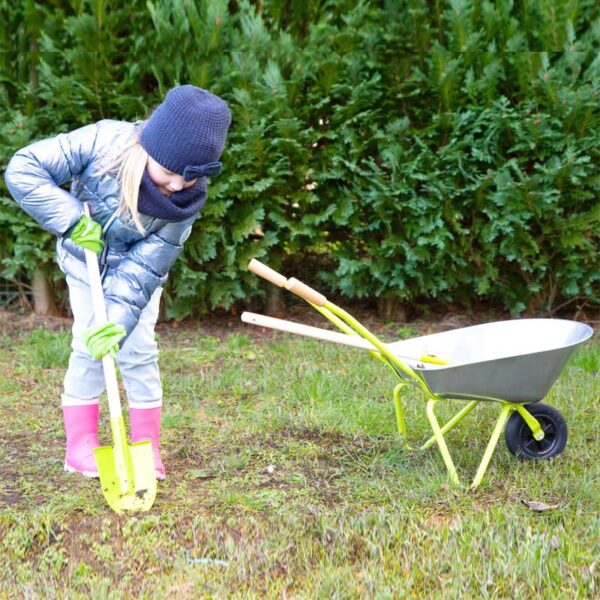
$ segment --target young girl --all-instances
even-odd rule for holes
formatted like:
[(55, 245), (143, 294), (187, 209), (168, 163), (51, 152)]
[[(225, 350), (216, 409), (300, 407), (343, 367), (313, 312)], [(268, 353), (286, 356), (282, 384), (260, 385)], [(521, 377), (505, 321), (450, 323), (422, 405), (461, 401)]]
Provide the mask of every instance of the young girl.
[[(114, 350), (128, 398), (132, 442), (151, 440), (157, 478), (164, 479), (165, 471), (159, 452), (159, 443), (162, 390), (154, 332), (163, 284), (207, 198), (207, 177), (217, 175), (231, 116), (225, 101), (207, 91), (187, 84), (170, 90), (148, 120), (133, 123), (106, 120), (32, 144), (14, 154), (5, 173), (7, 186), (17, 203), (42, 226), (58, 236), (57, 249), (58, 264), (66, 276), (74, 320), (72, 350), (65, 379), (62, 402), (66, 441), (65, 470), (91, 477), (99, 476), (92, 450), (100, 445), (97, 436), (99, 398), (105, 387), (101, 359), (107, 353)], [(84, 249), (98, 253), (109, 322), (103, 327), (95, 327)], [(85, 216), (82, 202), (89, 202), (92, 219)], [(60, 187), (70, 181), (70, 193)]]

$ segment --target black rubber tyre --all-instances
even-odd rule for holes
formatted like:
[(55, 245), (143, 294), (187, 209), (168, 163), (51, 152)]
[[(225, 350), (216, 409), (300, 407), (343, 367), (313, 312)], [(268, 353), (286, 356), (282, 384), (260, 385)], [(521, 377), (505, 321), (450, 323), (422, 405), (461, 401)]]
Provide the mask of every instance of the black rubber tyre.
[(561, 413), (553, 407), (543, 403), (539, 402), (525, 406), (527, 410), (538, 420), (544, 432), (545, 436), (543, 440), (536, 441), (530, 429), (519, 413), (515, 411), (508, 420), (505, 431), (505, 441), (509, 451), (520, 459), (529, 460), (550, 459), (560, 454), (564, 449), (566, 445), (568, 434), (567, 424)]

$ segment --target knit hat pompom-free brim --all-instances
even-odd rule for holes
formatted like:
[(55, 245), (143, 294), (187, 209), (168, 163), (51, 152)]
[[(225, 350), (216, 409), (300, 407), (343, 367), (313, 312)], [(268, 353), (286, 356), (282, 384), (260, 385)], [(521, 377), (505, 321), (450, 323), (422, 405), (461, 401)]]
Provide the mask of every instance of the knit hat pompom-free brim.
[(219, 160), (225, 144), (227, 132), (231, 122), (231, 114), (225, 101), (210, 92), (192, 85), (183, 85), (170, 90), (163, 101), (153, 112), (141, 132), (140, 143), (149, 155), (165, 169), (183, 176), (186, 182), (204, 176), (213, 176), (219, 174), (222, 166)]

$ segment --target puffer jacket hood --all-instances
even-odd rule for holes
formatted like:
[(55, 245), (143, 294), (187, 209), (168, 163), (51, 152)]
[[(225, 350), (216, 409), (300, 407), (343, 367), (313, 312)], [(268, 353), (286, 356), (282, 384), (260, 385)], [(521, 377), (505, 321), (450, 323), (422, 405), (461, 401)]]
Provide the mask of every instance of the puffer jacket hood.
[[(83, 202), (89, 202), (92, 218), (102, 226), (105, 248), (99, 258), (109, 321), (121, 324), (129, 335), (136, 325), (154, 290), (165, 283), (169, 272), (190, 233), (197, 214), (180, 221), (170, 222), (139, 213), (145, 233), (141, 234), (131, 219), (119, 211), (119, 185), (114, 173), (107, 170), (107, 164), (116, 154), (134, 141), (139, 135), (143, 122), (133, 123), (109, 120), (103, 120), (98, 123), (34, 143), (18, 151), (11, 159), (5, 173), (6, 186), (19, 206), (43, 227), (58, 236), (57, 261), (63, 273), (87, 283), (87, 273), (83, 249), (71, 241), (66, 234), (79, 220), (83, 213)], [(201, 193), (207, 194), (206, 178), (202, 178), (200, 185)], [(60, 187), (71, 181), (70, 192)]]

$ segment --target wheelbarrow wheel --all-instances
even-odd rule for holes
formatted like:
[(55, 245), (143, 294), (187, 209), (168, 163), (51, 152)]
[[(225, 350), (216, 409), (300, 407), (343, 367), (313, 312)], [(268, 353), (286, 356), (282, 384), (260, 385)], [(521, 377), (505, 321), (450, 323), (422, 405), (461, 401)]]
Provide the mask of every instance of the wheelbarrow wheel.
[(565, 449), (568, 433), (566, 421), (560, 412), (552, 406), (539, 402), (526, 407), (529, 412), (537, 419), (545, 435), (544, 439), (537, 441), (533, 436), (531, 430), (519, 413), (515, 411), (508, 420), (505, 431), (505, 441), (509, 451), (520, 459), (527, 460), (550, 459), (560, 454)]

